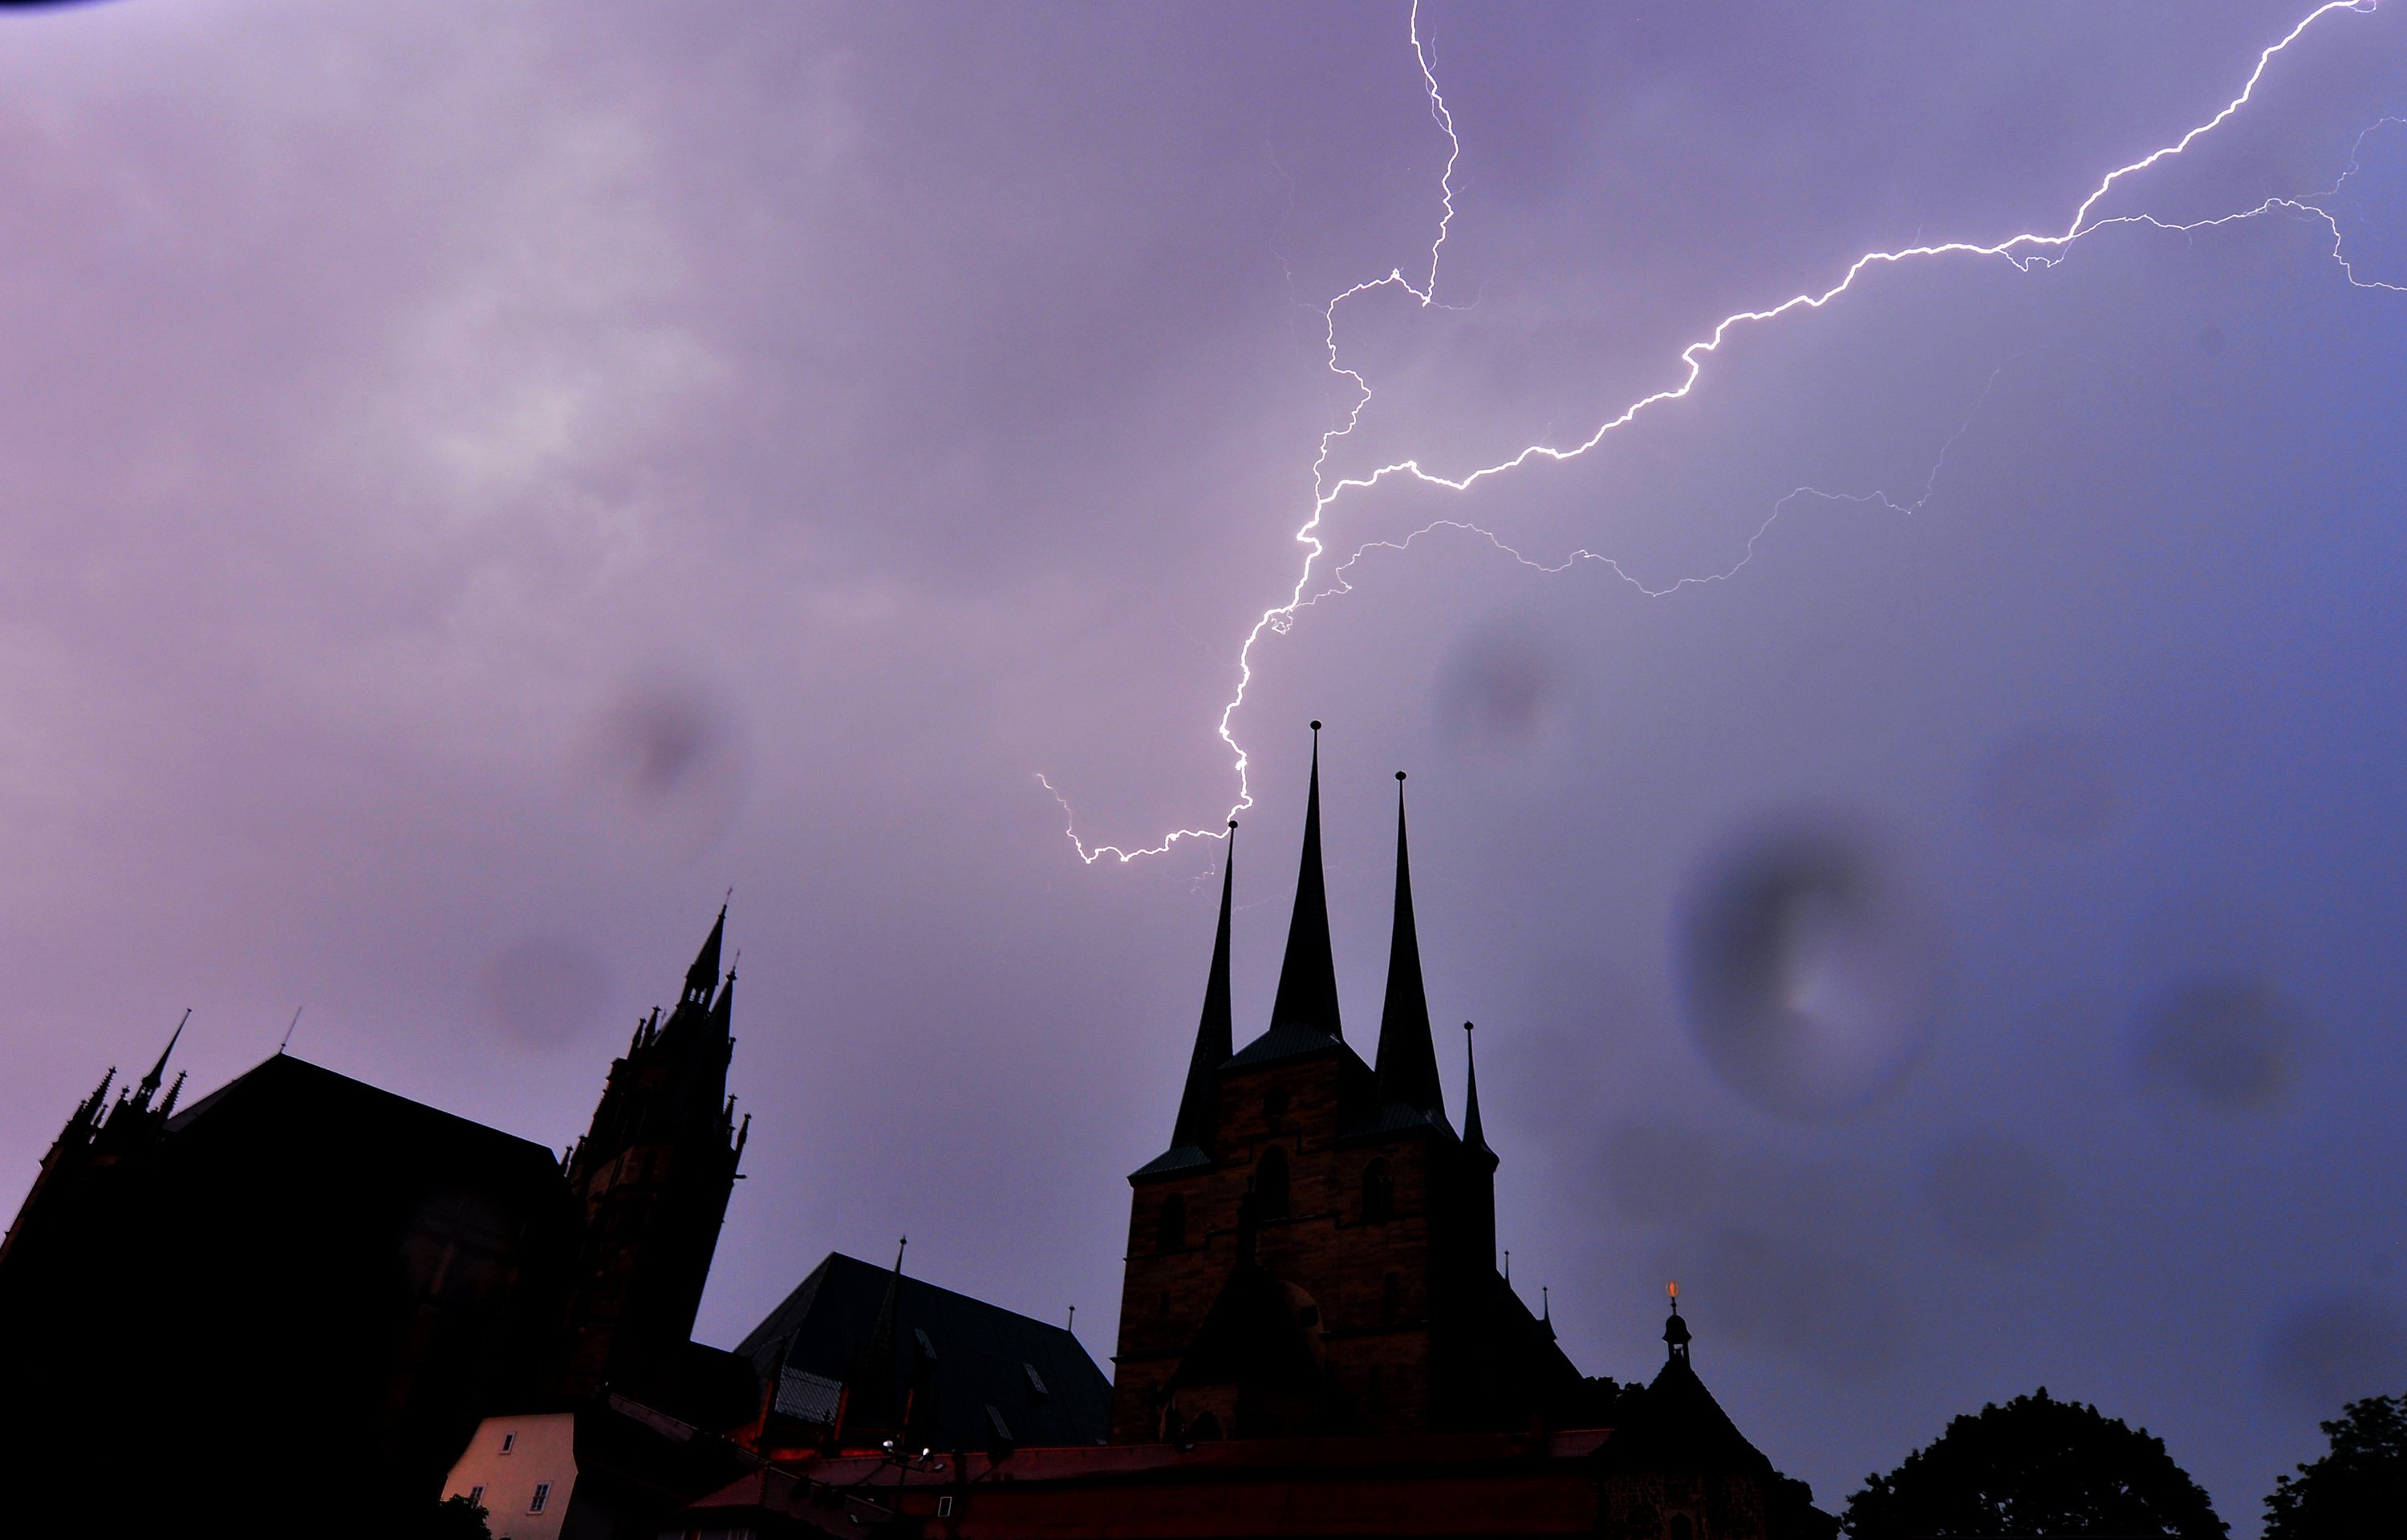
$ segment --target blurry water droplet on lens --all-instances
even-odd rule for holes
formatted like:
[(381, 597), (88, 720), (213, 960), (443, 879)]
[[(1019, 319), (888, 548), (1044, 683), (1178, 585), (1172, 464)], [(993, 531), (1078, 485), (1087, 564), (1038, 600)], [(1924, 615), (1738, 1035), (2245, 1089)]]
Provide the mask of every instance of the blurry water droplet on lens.
[(1517, 617), (1492, 621), (1471, 630), (1456, 643), (1442, 671), (1436, 702), (1442, 739), (1474, 762), (1492, 770), (1526, 770), (1556, 756), (1569, 735), (1573, 715), (1573, 691), (1557, 647), (1538, 626)]
[(1933, 1021), (1939, 980), (1938, 925), (1889, 859), (1866, 832), (1834, 820), (1798, 818), (1759, 829), (1707, 862), (1691, 883), (1678, 924), (1677, 964), (1689, 1025), (1704, 1058), (1732, 1089), (1766, 1109), (1793, 1118), (1838, 1117), (1863, 1109), (1897, 1086), (1926, 1046)]
[(572, 942), (552, 939), (534, 939), (515, 946), (496, 956), (487, 967), (481, 979), (481, 993), (491, 1018), (505, 1029), (538, 1044), (563, 1042), (585, 1033), (598, 1022), (607, 1003), (608, 982), (604, 970), (589, 953)]
[(1959, 1135), (1939, 1147), (1930, 1156), (1924, 1174), (1923, 1200), (1954, 1242), (1970, 1253), (1997, 1261), (2029, 1253), (2038, 1248), (2058, 1229), (2068, 1196), (2068, 1183), (2046, 1158), (2028, 1145), (2000, 1133), (1982, 1131)]
[(1981, 773), (1982, 799), (1990, 821), (2001, 830), (2022, 838), (2052, 843), (2071, 843), (2096, 836), (2112, 822), (2119, 799), (2103, 756), (2086, 737), (2064, 728), (2040, 728), (2025, 731), (1999, 744), (1987, 756)]
[(2297, 1056), (2304, 1036), (2303, 1021), (2271, 986), (2251, 979), (2209, 979), (2189, 981), (2168, 991), (2143, 1010), (2136, 1024), (2133, 1045), (2137, 1072), (2144, 1086), (2182, 1104), (2226, 1115), (2259, 1112), (2279, 1105), (2295, 1079)]
[(732, 819), (744, 791), (745, 765), (735, 721), (716, 694), (698, 681), (681, 676), (659, 675), (627, 683), (616, 690), (591, 720), (579, 761), (623, 825), (681, 855), (693, 855), (716, 842)]
[(2347, 1401), (2378, 1394), (2395, 1394), (2407, 1385), (2407, 1316), (2396, 1303), (2374, 1295), (2351, 1293), (2301, 1302), (2274, 1321), (2266, 1335), (2261, 1358), (2267, 1390), (2290, 1410), (2320, 1419), (2337, 1418)]

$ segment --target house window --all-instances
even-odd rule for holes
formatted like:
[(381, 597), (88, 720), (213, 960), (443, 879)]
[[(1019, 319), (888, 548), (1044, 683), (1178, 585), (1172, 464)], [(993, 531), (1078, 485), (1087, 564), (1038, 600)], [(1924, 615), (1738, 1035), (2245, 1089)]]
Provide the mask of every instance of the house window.
[(1183, 1249), (1186, 1237), (1187, 1209), (1182, 1196), (1174, 1193), (1163, 1200), (1158, 1214), (1156, 1247), (1157, 1252), (1169, 1252)]
[(542, 1482), (535, 1485), (528, 1512), (532, 1514), (539, 1514), (543, 1512), (548, 1503), (551, 1483)]
[(471, 1506), (481, 1507), (483, 1495), (485, 1489), (483, 1485), (474, 1485), (468, 1490), (467, 1500)]
[(1374, 1159), (1366, 1166), (1362, 1174), (1360, 1202), (1361, 1219), (1364, 1223), (1384, 1223), (1393, 1216), (1393, 1186), (1387, 1163), (1380, 1159)]
[(1259, 1216), (1264, 1219), (1284, 1219), (1289, 1213), (1289, 1173), (1288, 1160), (1282, 1149), (1275, 1145), (1264, 1152), (1258, 1164), (1255, 1187)]
[(935, 1516), (940, 1519), (952, 1518), (954, 1509), (954, 1498), (948, 1494), (937, 1497)]
[(500, 1453), (506, 1455), (513, 1451), (515, 1443), (515, 1432), (503, 1434), (500, 1449)]

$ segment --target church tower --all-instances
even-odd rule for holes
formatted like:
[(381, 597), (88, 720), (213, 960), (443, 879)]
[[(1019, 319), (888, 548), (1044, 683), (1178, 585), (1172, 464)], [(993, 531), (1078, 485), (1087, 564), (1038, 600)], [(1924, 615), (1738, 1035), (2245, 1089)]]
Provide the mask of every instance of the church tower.
[(1133, 1189), (1114, 1395), (1115, 1442), (1353, 1432), (1399, 1433), (1527, 1427), (1580, 1392), (1580, 1376), (1495, 1270), (1492, 1183), (1497, 1162), (1481, 1137), (1474, 1092), (1464, 1137), (1458, 1137), (1444, 1109), (1417, 942), (1400, 772), (1394, 922), (1375, 1065), (1365, 1064), (1343, 1036), (1322, 869), (1317, 736), (1288, 944), (1267, 1031), (1232, 1053), (1229, 980), (1233, 869), (1227, 869), (1202, 1020), (1169, 1149), (1130, 1177)]
[(656, 1009), (636, 1029), (626, 1055), (614, 1061), (590, 1131), (569, 1152), (564, 1175), (585, 1222), (568, 1317), (562, 1390), (582, 1396), (606, 1384), (639, 1392), (656, 1391), (670, 1379), (689, 1341), (749, 1125), (736, 1123), (725, 1080), (732, 1054), (733, 968), (719, 978), (726, 911), (724, 906), (685, 979), (679, 1001), (664, 1024)]

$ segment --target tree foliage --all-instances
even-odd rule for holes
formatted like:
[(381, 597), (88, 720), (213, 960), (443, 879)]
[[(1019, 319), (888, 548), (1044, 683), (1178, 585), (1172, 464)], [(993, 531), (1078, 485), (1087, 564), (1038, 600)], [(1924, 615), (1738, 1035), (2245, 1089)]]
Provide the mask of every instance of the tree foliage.
[(2342, 1418), (2319, 1424), (2329, 1441), (2329, 1452), (2313, 1462), (2299, 1464), (2297, 1476), (2281, 1476), (2266, 1501), (2265, 1540), (2345, 1540), (2383, 1533), (2407, 1523), (2407, 1394), (2369, 1398), (2348, 1404)]
[(488, 1509), (463, 1495), (452, 1495), (433, 1508), (420, 1532), (426, 1540), (491, 1540), (491, 1533), (487, 1523)]
[(2044, 1386), (2034, 1393), (1954, 1419), (1940, 1437), (1886, 1476), (1873, 1476), (1849, 1500), (1842, 1524), (1854, 1540), (1915, 1540), (1930, 1536), (2081, 1535), (2164, 1536), (2186, 1540), (2224, 1540), (2229, 1532), (2202, 1489), (2170, 1458), (2161, 1440), (2083, 1404), (2050, 1399)]

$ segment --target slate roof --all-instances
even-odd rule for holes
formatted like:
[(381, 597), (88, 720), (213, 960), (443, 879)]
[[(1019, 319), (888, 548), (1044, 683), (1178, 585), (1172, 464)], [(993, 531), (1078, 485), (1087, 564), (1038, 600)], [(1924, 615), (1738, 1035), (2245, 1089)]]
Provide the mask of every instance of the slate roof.
[[(998, 1437), (991, 1406), (1017, 1443), (1044, 1446), (1102, 1443), (1109, 1433), (1110, 1383), (1074, 1335), (1063, 1329), (905, 1275), (900, 1281), (889, 1404), (899, 1407), (908, 1388), (914, 1353), (934, 1349), (931, 1380), (936, 1403), (927, 1436), (939, 1448), (985, 1448)], [(841, 1253), (832, 1253), (737, 1346), (766, 1384), (780, 1384), (786, 1369), (840, 1383), (849, 1373), (877, 1324), (893, 1271)]]

